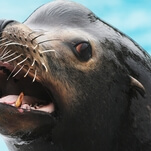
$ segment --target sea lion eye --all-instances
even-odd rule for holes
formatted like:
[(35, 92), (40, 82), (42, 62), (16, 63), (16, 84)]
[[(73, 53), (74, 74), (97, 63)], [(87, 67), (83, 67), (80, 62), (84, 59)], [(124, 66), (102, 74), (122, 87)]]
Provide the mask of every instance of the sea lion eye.
[(78, 58), (79, 56), (81, 60), (82, 59), (84, 61), (88, 61), (92, 56), (92, 50), (91, 45), (87, 42), (80, 42), (82, 43), (78, 43), (75, 47), (76, 51), (76, 53), (78, 56)]

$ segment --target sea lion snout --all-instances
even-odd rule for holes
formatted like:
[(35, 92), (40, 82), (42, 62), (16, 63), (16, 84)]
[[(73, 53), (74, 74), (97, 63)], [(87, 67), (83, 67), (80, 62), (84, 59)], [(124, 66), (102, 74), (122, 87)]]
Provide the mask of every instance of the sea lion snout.
[[(17, 135), (16, 128), (21, 125), (21, 131), (19, 130), (21, 134), (25, 131), (28, 133), (28, 129), (32, 131), (40, 127), (40, 123), (42, 123), (42, 127), (49, 126), (51, 127), (53, 122), (55, 118), (48, 115), (50, 113), (54, 112), (54, 106), (52, 102), (53, 99), (47, 89), (42, 83), (43, 79), (47, 77), (48, 69), (46, 58), (43, 54), (44, 48), (40, 45), (36, 39), (37, 37), (41, 36), (41, 33), (35, 32), (25, 25), (15, 21), (10, 21), (2, 20), (0, 21), (1, 25), (0, 50), (0, 79), (1, 83), (0, 88), (0, 107), (2, 112), (1, 115), (7, 117), (5, 120), (13, 123), (13, 118), (22, 119), (17, 121), (13, 126), (8, 124), (8, 123), (3, 121), (1, 117), (0, 118), (1, 124), (2, 122), (5, 129), (2, 133), (4, 135), (8, 135), (14, 137)], [(24, 100), (19, 107), (14, 108), (15, 106), (15, 101), (17, 102), (15, 98), (19, 95), (21, 91), (26, 95)], [(47, 121), (51, 121), (47, 123), (41, 121), (41, 117), (43, 113), (44, 112), (49, 116), (45, 116)], [(33, 126), (27, 123), (33, 121)], [(14, 113), (13, 117), (9, 114)], [(37, 114), (33, 113), (37, 111)], [(28, 119), (25, 118), (28, 117)]]
[[(5, 21), (5, 19), (2, 23), (1, 28), (3, 28), (2, 31), (3, 33), (1, 37), (1, 49), (5, 48), (4, 49), (1, 53), (1, 57), (0, 59), (2, 62), (6, 62), (11, 63), (13, 62), (13, 66), (20, 67), (23, 65), (24, 65), (24, 70), (26, 70), (26, 72), (25, 77), (27, 73), (33, 77), (33, 81), (38, 80), (40, 80), (37, 73), (40, 72), (41, 74), (47, 72), (48, 70), (45, 59), (42, 53), (43, 49), (35, 39), (42, 34), (37, 33), (33, 31), (25, 25), (15, 21)], [(29, 69), (30, 71), (30, 72), (28, 71)]]

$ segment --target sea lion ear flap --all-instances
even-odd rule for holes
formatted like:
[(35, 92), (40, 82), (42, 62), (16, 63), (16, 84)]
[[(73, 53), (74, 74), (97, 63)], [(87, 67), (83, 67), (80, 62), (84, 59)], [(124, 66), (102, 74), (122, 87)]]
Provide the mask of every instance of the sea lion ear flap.
[(142, 86), (142, 82), (141, 84), (138, 80), (131, 76), (129, 76), (130, 80), (130, 84), (133, 90), (135, 90), (140, 93), (140, 95), (144, 97), (145, 95), (145, 89), (143, 85)]

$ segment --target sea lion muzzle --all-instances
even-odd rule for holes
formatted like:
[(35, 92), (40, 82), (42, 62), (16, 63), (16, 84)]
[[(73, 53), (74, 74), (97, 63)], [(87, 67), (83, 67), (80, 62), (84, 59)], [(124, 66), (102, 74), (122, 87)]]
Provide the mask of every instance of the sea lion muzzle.
[[(27, 27), (15, 21), (1, 21), (1, 44), (0, 48), (1, 52), (0, 59), (0, 77), (1, 81), (0, 90), (0, 108), (1, 134), (11, 137), (11, 142), (16, 142), (16, 136), (27, 142), (36, 144), (34, 148), (35, 150), (39, 150), (37, 146), (37, 141), (31, 141), (38, 138), (46, 141), (42, 146), (43, 150), (47, 146), (51, 147), (51, 144), (46, 143), (50, 145), (43, 145), (49, 140), (51, 143), (51, 135), (45, 136), (49, 133), (51, 133), (54, 126), (57, 120), (56, 115), (56, 108), (53, 102), (53, 98), (49, 89), (44, 86), (42, 77), (47, 77), (47, 71), (48, 73), (44, 55), (39, 51), (43, 50), (38, 43), (34, 44), (38, 34), (37, 35)], [(9, 149), (17, 150), (15, 145)], [(21, 141), (17, 141), (18, 147)], [(27, 150), (26, 146), (23, 150)], [(29, 132), (33, 131), (33, 133)]]
[(151, 119), (151, 94), (150, 96), (151, 83), (150, 79), (151, 75), (151, 57), (131, 39), (113, 27), (101, 20), (86, 8), (73, 2), (65, 1), (55, 1), (42, 6), (38, 9), (23, 23), (1, 20), (0, 56), (0, 133), (5, 136), (8, 147), (13, 151), (39, 151), (43, 150), (58, 151), (130, 151), (136, 151), (140, 150), (147, 151), (151, 151)]
[[(1, 21), (1, 32), (6, 33), (4, 34), (8, 35), (1, 39), (1, 48), (0, 67), (0, 71), (1, 87), (0, 85), (1, 97), (0, 101), (1, 103), (1, 117), (4, 117), (5, 117), (5, 121), (1, 118), (1, 127), (4, 128), (5, 126), (5, 130), (1, 133), (5, 135), (9, 135), (12, 137), (16, 137), (20, 132), (20, 137), (24, 137), (24, 131), (26, 136), (31, 131), (38, 128), (37, 124), (41, 127), (39, 122), (45, 118), (46, 123), (42, 121), (42, 132), (45, 127), (53, 127), (55, 118), (47, 114), (55, 111), (54, 106), (52, 102), (52, 97), (50, 93), (48, 95), (47, 89), (43, 85), (38, 82), (34, 82), (40, 80), (37, 74), (39, 71), (35, 68), (35, 64), (40, 71), (41, 75), (46, 72), (47, 69), (42, 60), (39, 65), (37, 57), (36, 61), (32, 55), (28, 55), (29, 51), (33, 51), (31, 53), (35, 54), (36, 46), (33, 46), (34, 42), (29, 45), (26, 45), (26, 39), (19, 39), (17, 36), (19, 29), (20, 23), (13, 21), (9, 21), (3, 20), (5, 21)], [(27, 37), (27, 41), (30, 39), (28, 34), (34, 34), (26, 27), (27, 29), (25, 38)], [(22, 100), (17, 100), (21, 98), (18, 98), (19, 94), (25, 93), (24, 97), (22, 94)], [(46, 111), (46, 115), (43, 119), (43, 113), (37, 111)], [(8, 123), (14, 123), (14, 120), (16, 121), (14, 125)], [(39, 54), (40, 58), (43, 54)], [(4, 30), (7, 28), (8, 26), (8, 30)], [(16, 109), (12, 108), (16, 106)], [(34, 111), (38, 113), (36, 115)], [(41, 135), (41, 133), (38, 134)], [(19, 101), (19, 106), (18, 104)]]

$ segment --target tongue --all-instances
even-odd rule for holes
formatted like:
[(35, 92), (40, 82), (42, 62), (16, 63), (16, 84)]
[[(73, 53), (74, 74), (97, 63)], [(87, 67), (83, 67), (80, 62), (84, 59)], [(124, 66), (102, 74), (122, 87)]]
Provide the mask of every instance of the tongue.
[(19, 96), (17, 95), (10, 95), (0, 98), (0, 103), (8, 104), (9, 105), (19, 108), (19, 107), (23, 109), (30, 110), (28, 111), (33, 110), (37, 110), (46, 112), (51, 113), (55, 110), (54, 107), (53, 103), (50, 103), (46, 105), (37, 105), (40, 104), (45, 101), (38, 99), (34, 97), (28, 96), (24, 96), (22, 92)]

